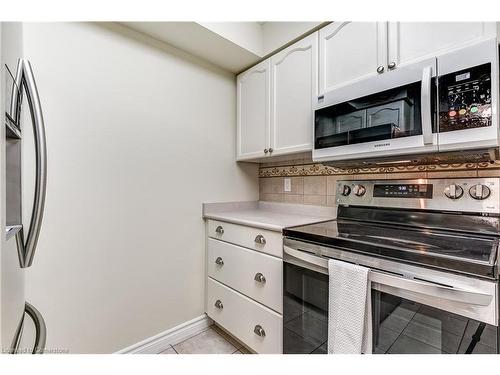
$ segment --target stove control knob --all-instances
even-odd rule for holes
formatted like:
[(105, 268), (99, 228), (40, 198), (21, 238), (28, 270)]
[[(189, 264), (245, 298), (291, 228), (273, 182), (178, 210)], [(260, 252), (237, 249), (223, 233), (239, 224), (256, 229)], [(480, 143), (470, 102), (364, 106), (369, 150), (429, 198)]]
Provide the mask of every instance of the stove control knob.
[(351, 190), (350, 186), (347, 185), (343, 185), (342, 188), (341, 194), (344, 196), (348, 196), (351, 192)]
[(450, 185), (449, 185), (444, 189), (444, 193), (447, 198), (452, 199), (458, 199), (462, 197), (464, 192), (462, 187), (460, 185), (452, 184)]
[(353, 189), (353, 193), (357, 196), (359, 197), (363, 196), (366, 192), (366, 188), (362, 185), (355, 185)]
[(489, 197), (491, 193), (491, 191), (489, 187), (485, 185), (481, 184), (475, 184), (477, 185), (473, 185), (469, 190), (469, 193), (471, 197), (477, 200), (483, 200)]

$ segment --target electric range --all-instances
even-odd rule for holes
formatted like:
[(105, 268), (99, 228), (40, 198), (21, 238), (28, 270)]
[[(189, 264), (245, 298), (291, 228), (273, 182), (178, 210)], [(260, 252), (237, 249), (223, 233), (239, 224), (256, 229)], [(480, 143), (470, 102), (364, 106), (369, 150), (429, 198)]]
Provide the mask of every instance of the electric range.
[(498, 353), (498, 271), (497, 266), (500, 235), (500, 178), (472, 178), (468, 179), (438, 179), (359, 181), (339, 181), (337, 185), (337, 220), (284, 229), (284, 353), (321, 353), (327, 350), (328, 289), (328, 259), (332, 258), (361, 265), (370, 268), (373, 307), (374, 353)]

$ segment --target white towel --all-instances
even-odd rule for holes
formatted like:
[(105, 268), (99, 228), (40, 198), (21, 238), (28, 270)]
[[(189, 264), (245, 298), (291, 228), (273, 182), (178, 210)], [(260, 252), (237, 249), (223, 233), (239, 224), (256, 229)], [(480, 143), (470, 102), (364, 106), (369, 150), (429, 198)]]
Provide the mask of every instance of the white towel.
[(369, 269), (358, 265), (330, 259), (329, 264), (329, 307), (328, 330), (328, 354), (358, 354), (362, 353), (371, 354), (372, 350), (371, 292), (369, 277)]

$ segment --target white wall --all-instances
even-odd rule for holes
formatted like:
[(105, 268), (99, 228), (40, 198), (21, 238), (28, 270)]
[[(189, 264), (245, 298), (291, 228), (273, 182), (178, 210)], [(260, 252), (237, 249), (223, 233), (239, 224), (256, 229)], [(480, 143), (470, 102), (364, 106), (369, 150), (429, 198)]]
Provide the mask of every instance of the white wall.
[(253, 200), (258, 198), (257, 166), (235, 164), (235, 81), (233, 75), (203, 63), (184, 53), (117, 25), (39, 23), (24, 25), (23, 35), (25, 56), (31, 59), (41, 97), (46, 126), (48, 151), (48, 189), (43, 227), (33, 267), (27, 273), (27, 298), (44, 314), (48, 330), (47, 349), (68, 349), (73, 353), (103, 353), (115, 351), (203, 314), (204, 276), (204, 226), (201, 217), (201, 204), (205, 201)]

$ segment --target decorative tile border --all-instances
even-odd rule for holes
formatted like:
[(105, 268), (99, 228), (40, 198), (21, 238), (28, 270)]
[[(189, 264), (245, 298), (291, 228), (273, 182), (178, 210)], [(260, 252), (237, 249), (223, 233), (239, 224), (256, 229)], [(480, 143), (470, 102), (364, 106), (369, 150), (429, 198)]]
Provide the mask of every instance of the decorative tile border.
[(263, 178), (268, 177), (311, 176), (336, 175), (378, 174), (395, 173), (401, 173), (443, 171), (458, 171), (484, 169), (500, 169), (500, 159), (493, 162), (480, 162), (476, 163), (472, 162), (463, 163), (435, 164), (423, 165), (389, 166), (358, 168), (341, 168), (329, 166), (318, 163), (292, 165), (284, 166), (262, 167), (259, 170), (259, 177)]

